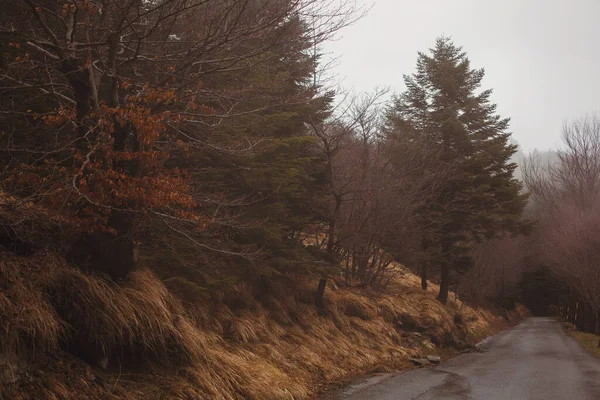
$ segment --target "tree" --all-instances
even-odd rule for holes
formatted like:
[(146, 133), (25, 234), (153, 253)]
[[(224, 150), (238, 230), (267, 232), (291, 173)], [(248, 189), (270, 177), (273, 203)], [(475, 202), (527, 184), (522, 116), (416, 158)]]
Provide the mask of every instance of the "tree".
[[(207, 251), (248, 260), (262, 248), (270, 262), (260, 264), (289, 271), (300, 263), (276, 265), (285, 246), (293, 259), (298, 246), (293, 234), (312, 218), (305, 210), (315, 172), (309, 170), (314, 157), (314, 139), (307, 136), (307, 115), (316, 96), (307, 81), (315, 61), (312, 49), (355, 18), (349, 2), (278, 0), (164, 0), (150, 1), (8, 0), (0, 17), (0, 42), (2, 46), (0, 118), (3, 128), (0, 164), (3, 170), (3, 189), (14, 195), (16, 200), (49, 206), (65, 218), (64, 229), (79, 239), (72, 241), (73, 257), (83, 261), (91, 257), (114, 278), (124, 277), (135, 264), (135, 243), (142, 238), (148, 246), (165, 228), (170, 232), (162, 238), (175, 248), (182, 240), (198, 251)], [(95, 251), (101, 238), (104, 251)]]
[(467, 267), (471, 260), (467, 252), (471, 243), (485, 238), (489, 239), (503, 232), (519, 233), (527, 226), (519, 220), (528, 196), (521, 193), (522, 185), (512, 176), (516, 165), (508, 160), (516, 152), (516, 146), (507, 143), (511, 133), (507, 132), (509, 120), (496, 115), (496, 105), (490, 102), (491, 90), (478, 91), (484, 76), (484, 69), (472, 70), (467, 55), (448, 38), (440, 37), (428, 54), (419, 53), (416, 74), (404, 77), (407, 90), (395, 98), (388, 111), (389, 136), (398, 141), (425, 140), (430, 147), (439, 149), (439, 166), (452, 173), (443, 185), (438, 188), (435, 199), (422, 209), (422, 214), (434, 223), (434, 238), (442, 253), (439, 261), (441, 281), (438, 299), (445, 303), (448, 296), (450, 271)]
[[(319, 140), (319, 147), (326, 161), (326, 178), (328, 185), (325, 192), (330, 206), (324, 216), (325, 226), (316, 232), (315, 242), (326, 252), (334, 270), (341, 260), (343, 268), (342, 273), (346, 285), (386, 285), (398, 270), (393, 264), (394, 260), (407, 263), (415, 252), (414, 239), (418, 231), (416, 211), (426, 203), (436, 180), (441, 181), (443, 174), (431, 174), (423, 175), (419, 172), (430, 162), (432, 153), (420, 143), (402, 144), (385, 140), (382, 129), (380, 100), (386, 92), (381, 90), (365, 96), (348, 98), (332, 112), (311, 119), (312, 132)], [(317, 294), (317, 303), (321, 303), (327, 275), (321, 280)]]
[(538, 246), (545, 250), (539, 257), (548, 267), (552, 273), (568, 285), (570, 293), (566, 300), (565, 309), (578, 309), (577, 316), (569, 311), (567, 317), (585, 331), (600, 333), (600, 271), (598, 267), (600, 260), (599, 244), (600, 200), (600, 122), (597, 116), (589, 116), (565, 125), (563, 129), (563, 139), (564, 147), (557, 152), (558, 162), (543, 164), (537, 154), (532, 154), (525, 164), (523, 177), (528, 188), (532, 193), (532, 210), (539, 219), (537, 231)]
[[(320, 278), (314, 302), (320, 307), (324, 305), (323, 298), (329, 272), (337, 269), (343, 252), (341, 244), (344, 236), (339, 233), (343, 220), (342, 212), (344, 203), (349, 201), (352, 194), (357, 194), (361, 190), (355, 186), (361, 171), (363, 176), (367, 171), (369, 166), (365, 164), (365, 155), (370, 145), (368, 137), (372, 135), (376, 129), (376, 121), (379, 114), (376, 107), (379, 100), (385, 92), (377, 91), (361, 99), (353, 98), (345, 105), (332, 106), (335, 95), (335, 91), (326, 91), (323, 97), (325, 107), (314, 111), (310, 121), (311, 133), (317, 138), (319, 151), (325, 162), (324, 176), (326, 184), (325, 191), (327, 202), (322, 218), (327, 226), (325, 231), (326, 239), (320, 243), (324, 249), (330, 266)], [(348, 157), (358, 157), (364, 162), (359, 167), (354, 161), (345, 162)], [(357, 140), (357, 131), (363, 132), (363, 142)], [(317, 242), (319, 242), (319, 232), (317, 232)]]

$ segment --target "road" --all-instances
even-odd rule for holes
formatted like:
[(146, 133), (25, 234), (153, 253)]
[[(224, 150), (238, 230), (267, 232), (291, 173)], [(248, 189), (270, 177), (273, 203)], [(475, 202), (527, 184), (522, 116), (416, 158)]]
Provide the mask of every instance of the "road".
[(564, 332), (558, 322), (548, 318), (530, 318), (515, 327), (500, 333), (479, 345), (483, 353), (465, 353), (434, 368), (426, 368), (364, 380), (348, 387), (328, 398), (332, 400), (354, 400), (455, 399), (494, 400), (499, 399), (520, 400), (559, 400), (567, 399), (572, 400), (600, 399), (600, 361), (581, 348), (578, 343)]

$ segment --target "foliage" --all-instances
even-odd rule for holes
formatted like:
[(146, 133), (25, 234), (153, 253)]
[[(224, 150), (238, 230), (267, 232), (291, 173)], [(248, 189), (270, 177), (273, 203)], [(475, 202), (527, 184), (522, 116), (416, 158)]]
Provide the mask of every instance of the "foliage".
[(524, 273), (522, 279), (519, 283), (519, 290), (521, 291), (524, 304), (536, 315), (548, 315), (548, 306), (559, 304), (561, 296), (566, 292), (565, 286), (552, 271), (547, 268), (541, 268), (533, 271)]
[[(1, 18), (3, 68), (0, 80), (3, 84), (0, 119), (3, 125), (0, 164), (4, 173), (3, 188), (18, 203), (28, 202), (61, 211), (65, 243), (71, 261), (120, 279), (136, 266), (137, 252), (181, 248), (217, 265), (228, 266), (230, 276), (284, 273), (309, 275), (319, 262), (306, 251), (294, 235), (319, 218), (318, 197), (321, 160), (305, 127), (311, 114), (323, 112), (323, 99), (310, 82), (318, 61), (317, 45), (355, 18), (352, 7), (317, 1), (244, 1), (167, 0), (159, 2), (126, 1), (119, 3), (32, 0), (8, 2)], [(104, 254), (91, 249), (92, 245), (111, 248)], [(325, 18), (332, 11), (336, 18)]]
[(443, 185), (438, 186), (434, 200), (426, 204), (421, 210), (424, 220), (432, 225), (432, 234), (425, 234), (424, 238), (439, 245), (445, 259), (442, 263), (442, 289), (439, 300), (445, 301), (447, 297), (448, 268), (456, 268), (469, 260), (465, 255), (471, 243), (484, 239), (490, 239), (503, 232), (520, 233), (527, 227), (521, 221), (521, 214), (525, 205), (527, 196), (521, 193), (522, 185), (512, 176), (516, 165), (509, 160), (517, 147), (508, 143), (510, 135), (507, 131), (509, 120), (496, 115), (496, 105), (490, 102), (491, 89), (478, 92), (485, 71), (471, 69), (469, 60), (464, 52), (447, 38), (441, 36), (428, 54), (419, 53), (416, 74), (404, 77), (407, 90), (396, 98), (388, 110), (389, 140), (412, 142), (419, 139), (431, 148), (438, 149), (438, 164), (432, 167), (450, 171)]
[[(473, 243), (527, 228), (519, 219), (525, 200), (509, 159), (516, 148), (508, 144), (508, 120), (498, 117), (486, 91), (478, 93), (483, 70), (471, 70), (467, 56), (447, 39), (439, 39), (430, 56), (420, 53), (415, 76), (405, 78), (408, 89), (383, 112), (385, 90), (351, 97), (321, 82), (321, 43), (360, 15), (350, 1), (294, 0), (6, 0), (0, 18), (0, 247), (8, 262), (0, 261), (0, 327), (8, 338), (0, 344), (0, 359), (36, 361), (35, 355), (49, 353), (72, 361), (73, 355), (105, 369), (120, 368), (117, 380), (108, 371), (112, 396), (251, 399), (305, 398), (313, 391), (315, 379), (331, 381), (384, 364), (398, 365), (425, 346), (462, 346), (490, 329), (491, 314), (462, 304), (457, 297), (446, 306), (437, 302), (397, 260), (414, 269), (429, 263), (442, 265), (440, 299), (446, 301), (449, 269), (468, 269), (474, 260)], [(73, 387), (50, 376), (34, 395), (73, 397)], [(418, 329), (426, 342), (403, 332)], [(69, 368), (59, 362), (54, 366), (67, 375)], [(78, 376), (78, 385), (87, 387), (87, 377)], [(131, 380), (120, 381), (121, 368)], [(147, 366), (155, 373), (148, 383)]]
[(563, 145), (557, 153), (555, 162), (542, 163), (538, 154), (532, 154), (525, 164), (524, 173), (525, 183), (532, 193), (531, 213), (540, 220), (535, 232), (536, 248), (544, 248), (546, 251), (535, 254), (554, 276), (569, 288), (554, 304), (560, 306), (563, 317), (586, 331), (600, 333), (600, 287), (598, 283), (598, 242), (599, 201), (600, 167), (600, 123), (597, 116), (591, 115), (566, 124), (563, 129)]

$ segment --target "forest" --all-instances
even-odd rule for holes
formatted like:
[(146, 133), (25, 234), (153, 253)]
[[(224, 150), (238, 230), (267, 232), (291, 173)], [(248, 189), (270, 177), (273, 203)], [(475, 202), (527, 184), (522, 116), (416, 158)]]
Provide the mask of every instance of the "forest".
[[(136, 374), (148, 365), (180, 371), (175, 378), (153, 378), (158, 388), (170, 387), (172, 398), (306, 398), (315, 388), (286, 381), (298, 363), (328, 382), (382, 362), (366, 352), (346, 371), (335, 371), (335, 361), (284, 361), (273, 346), (264, 351), (280, 363), (257, 378), (242, 368), (260, 365), (262, 353), (242, 347), (230, 354), (235, 344), (263, 343), (262, 333), (288, 338), (293, 327), (306, 340), (318, 336), (310, 329), (348, 329), (345, 312), (355, 325), (379, 318), (392, 325), (420, 324), (394, 308), (390, 293), (404, 297), (397, 284), (409, 274), (417, 276), (422, 293), (436, 292), (425, 303), (444, 318), (430, 322), (428, 329), (446, 329), (431, 341), (440, 346), (458, 343), (449, 324), (463, 326), (458, 309), (483, 321), (486, 310), (514, 310), (521, 302), (537, 315), (560, 315), (585, 331), (600, 333), (600, 297), (598, 229), (600, 182), (600, 119), (592, 115), (564, 124), (562, 146), (546, 158), (536, 152), (517, 160), (518, 146), (511, 140), (510, 119), (498, 114), (482, 70), (472, 66), (465, 51), (449, 37), (441, 36), (415, 57), (415, 71), (398, 71), (406, 89), (394, 96), (379, 88), (367, 93), (351, 93), (331, 84), (322, 45), (367, 12), (350, 1), (291, 0), (3, 0), (0, 15), (0, 175), (0, 363), (32, 363), (45, 353), (63, 352), (105, 371)], [(149, 395), (135, 377), (108, 380), (115, 399)], [(68, 393), (82, 382), (68, 384), (56, 378), (45, 393)], [(522, 180), (513, 175), (520, 167)]]

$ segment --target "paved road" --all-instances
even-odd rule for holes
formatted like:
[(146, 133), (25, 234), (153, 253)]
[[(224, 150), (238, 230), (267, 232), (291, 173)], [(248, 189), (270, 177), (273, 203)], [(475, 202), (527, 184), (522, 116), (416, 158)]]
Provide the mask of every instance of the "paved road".
[(587, 353), (570, 337), (564, 333), (556, 321), (546, 318), (530, 318), (520, 324), (485, 341), (479, 346), (485, 352), (463, 354), (434, 368), (419, 369), (387, 376), (375, 377), (348, 387), (332, 397), (332, 399), (355, 400), (454, 399), (494, 400), (499, 399), (522, 400), (575, 400), (600, 399), (600, 361)]

